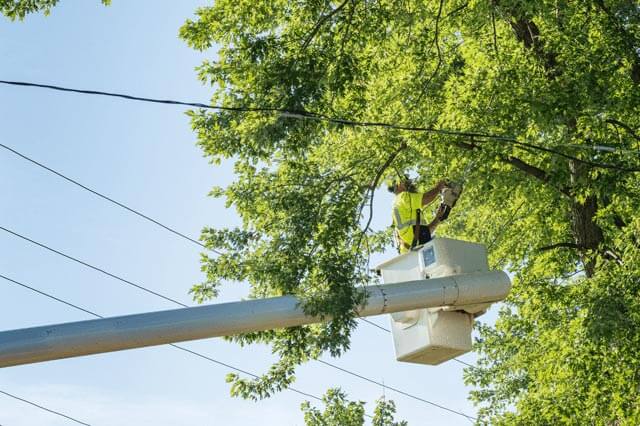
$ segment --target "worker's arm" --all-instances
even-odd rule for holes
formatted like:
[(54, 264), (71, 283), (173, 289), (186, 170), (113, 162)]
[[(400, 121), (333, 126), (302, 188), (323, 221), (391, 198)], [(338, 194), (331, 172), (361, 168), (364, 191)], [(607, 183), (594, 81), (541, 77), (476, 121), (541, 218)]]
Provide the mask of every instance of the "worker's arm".
[(442, 190), (446, 184), (446, 182), (444, 181), (440, 181), (435, 187), (428, 191), (424, 193), (423, 192), (422, 201), (422, 205), (424, 206), (430, 204), (437, 196)]

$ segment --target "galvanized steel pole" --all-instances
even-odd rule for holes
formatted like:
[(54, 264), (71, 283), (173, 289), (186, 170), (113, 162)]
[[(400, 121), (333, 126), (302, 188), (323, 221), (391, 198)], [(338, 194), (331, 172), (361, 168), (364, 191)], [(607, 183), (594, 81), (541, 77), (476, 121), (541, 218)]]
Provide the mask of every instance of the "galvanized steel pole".
[[(292, 296), (279, 297), (209, 305), (60, 324), (0, 332), (0, 367), (4, 367), (176, 342), (296, 326), (317, 322), (321, 319), (305, 315), (298, 299)], [(504, 299), (510, 290), (510, 280), (503, 271), (492, 271), (369, 287), (361, 291), (367, 292), (367, 303), (359, 309), (358, 316), (369, 316), (429, 307), (458, 306), (495, 302)]]

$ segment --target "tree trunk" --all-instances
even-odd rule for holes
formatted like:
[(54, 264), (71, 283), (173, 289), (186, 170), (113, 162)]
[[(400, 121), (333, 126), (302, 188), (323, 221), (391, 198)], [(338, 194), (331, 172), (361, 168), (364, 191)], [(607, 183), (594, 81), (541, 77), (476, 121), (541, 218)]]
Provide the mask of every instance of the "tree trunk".
[[(570, 214), (571, 226), (575, 242), (579, 250), (581, 261), (584, 266), (586, 276), (591, 277), (595, 272), (595, 254), (601, 247), (604, 238), (602, 229), (596, 224), (594, 220), (598, 210), (598, 198), (594, 195), (590, 195), (582, 202), (572, 201)], [(578, 164), (574, 161), (570, 161), (569, 167), (571, 172), (572, 187), (576, 185), (580, 179), (584, 164)]]
[[(571, 206), (571, 221), (572, 229), (575, 241), (579, 249), (581, 261), (583, 263), (587, 277), (591, 277), (595, 271), (595, 259), (594, 252), (598, 251), (603, 241), (603, 234), (602, 230), (594, 221), (595, 216), (598, 208), (597, 198), (594, 196), (588, 196), (584, 203), (573, 202)], [(592, 254), (587, 252), (592, 250)]]

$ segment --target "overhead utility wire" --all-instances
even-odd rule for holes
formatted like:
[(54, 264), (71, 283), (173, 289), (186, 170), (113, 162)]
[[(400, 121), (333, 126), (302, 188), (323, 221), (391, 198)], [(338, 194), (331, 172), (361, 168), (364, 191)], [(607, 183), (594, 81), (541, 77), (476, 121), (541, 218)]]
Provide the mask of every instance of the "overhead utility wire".
[(392, 332), (389, 329), (376, 323), (365, 318), (360, 317), (359, 319), (363, 322), (367, 323), (379, 329), (388, 332)]
[(31, 405), (40, 409), (56, 415), (67, 419), (79, 424), (87, 426), (92, 426), (89, 424), (81, 421), (75, 418), (57, 411), (48, 408), (43, 406), (21, 397), (12, 394), (2, 390), (0, 390), (0, 393), (12, 398)]
[(4, 227), (0, 226), (0, 229), (6, 232), (24, 240), (47, 250), (72, 261), (94, 270), (131, 286), (175, 304), (179, 305), (183, 307), (187, 307), (189, 306), (174, 299), (154, 291), (148, 288), (118, 276), (98, 267), (90, 264), (72, 256), (66, 254), (50, 247)]
[[(101, 268), (95, 266), (41, 243), (2, 226), (0, 226), (0, 229), (8, 233), (63, 257), (99, 272), (124, 283), (179, 305), (183, 307), (189, 307), (189, 306), (180, 302), (158, 293), (143, 286), (132, 282), (109, 272)], [(346, 370), (336, 365), (323, 361), (321, 362), (341, 371), (346, 371)], [(399, 391), (403, 395), (411, 395), (406, 392)], [(422, 398), (415, 396), (412, 397), (417, 400), (422, 400)], [(464, 414), (459, 414), (462, 416), (468, 418), (471, 416)], [(355, 373), (350, 373), (357, 377), (362, 377)], [(388, 389), (396, 391), (396, 390), (388, 386), (387, 387)], [(371, 382), (373, 379), (364, 379)], [(435, 403), (430, 404), (432, 405), (439, 406)], [(188, 350), (181, 347), (181, 349), (188, 351)], [(93, 315), (97, 315), (91, 312), (89, 312)]]
[[(31, 286), (18, 281), (1, 274), (0, 273), (0, 278), (56, 301), (97, 318), (104, 318), (104, 316), (96, 313), (72, 303), (37, 289)], [(215, 359), (198, 352), (176, 344), (168, 344), (171, 346), (182, 351), (195, 355), (201, 358), (225, 367), (252, 377), (256, 378), (260, 377), (258, 375)], [(307, 397), (322, 401), (322, 398), (288, 386), (287, 389), (294, 392)]]
[(342, 118), (332, 117), (319, 113), (301, 110), (293, 110), (271, 107), (232, 107), (208, 104), (197, 102), (191, 102), (143, 97), (111, 92), (70, 88), (52, 85), (28, 82), (0, 80), (0, 84), (17, 86), (42, 88), (59, 91), (83, 94), (115, 97), (130, 100), (162, 104), (189, 106), (206, 109), (234, 112), (252, 112), (277, 113), (284, 117), (306, 120), (313, 120), (354, 127), (373, 127), (407, 131), (429, 133), (451, 136), (486, 139), (510, 143), (516, 146), (538, 150), (583, 163), (595, 168), (614, 169), (626, 172), (639, 172), (640, 168), (628, 168), (613, 164), (601, 163), (583, 159), (552, 149), (529, 143), (518, 141), (515, 137), (474, 131), (463, 131), (437, 128), (428, 126), (410, 126), (383, 122), (359, 121)]
[[(113, 199), (98, 192), (75, 180), (31, 158), (4, 144), (0, 143), (1, 147), (18, 156), (66, 180), (71, 183), (137, 215), (175, 234), (204, 248), (208, 248), (204, 244), (179, 232)], [(66, 254), (57, 251), (28, 238), (0, 226), (3, 230), (62, 256), (69, 258)], [(106, 271), (100, 269), (74, 258), (70, 259), (121, 281), (139, 288), (139, 286), (124, 279), (112, 275)], [(380, 329), (389, 333), (390, 330), (371, 321), (363, 318), (358, 319)], [(143, 290), (160, 297), (165, 297), (146, 288), (140, 288)], [(454, 358), (453, 360), (467, 366), (472, 367), (472, 365), (463, 361)], [(170, 298), (166, 299), (185, 307), (189, 306)], [(221, 254), (218, 250), (211, 249), (214, 253)], [(31, 289), (34, 291), (39, 292), (37, 289)], [(252, 373), (245, 373), (250, 375)]]
[(112, 92), (70, 88), (60, 86), (27, 82), (0, 80), (1, 84), (17, 86), (42, 88), (73, 93), (114, 97), (130, 100), (153, 103), (187, 106), (221, 111), (238, 112), (254, 112), (277, 113), (289, 118), (318, 120), (337, 124), (361, 127), (381, 127), (400, 130), (428, 132), (437, 134), (484, 138), (509, 141), (511, 137), (475, 132), (455, 131), (430, 127), (419, 127), (380, 122), (367, 122), (326, 116), (318, 113), (300, 110), (293, 110), (271, 107), (233, 107), (213, 105), (203, 103), (143, 97)]
[[(69, 177), (60, 172), (55, 170), (44, 164), (31, 158), (24, 154), (0, 142), (0, 147), (40, 167), (85, 190), (129, 211), (134, 213), (143, 218), (179, 236), (204, 248), (208, 248), (200, 242), (153, 219), (135, 210), (124, 204), (104, 195)], [(384, 330), (390, 331), (364, 318), (360, 318), (361, 321), (367, 322), (374, 326), (378, 327)], [(214, 249), (209, 249), (218, 254), (222, 254), (222, 253)], [(35, 244), (40, 245), (40, 244), (34, 241), (27, 240)], [(7, 232), (14, 233), (9, 230), (2, 228)], [(66, 257), (63, 253), (56, 253), (62, 255)], [(170, 301), (175, 302), (172, 298)], [(188, 305), (181, 305), (186, 307)]]
[[(465, 417), (471, 420), (477, 420), (477, 418), (463, 413), (459, 411), (451, 409), (433, 402), (424, 399), (408, 393), (388, 385), (347, 370), (340, 367), (334, 366), (336, 368), (346, 373), (382, 387), (384, 389), (388, 389), (408, 397), (431, 405), (446, 411)], [(327, 365), (331, 366), (333, 365), (321, 360), (317, 361), (321, 363)]]
[(140, 217), (180, 237), (198, 245), (203, 248), (210, 250), (217, 254), (223, 254), (215, 249), (211, 249), (202, 243), (148, 216), (128, 206), (85, 185), (51, 168), (4, 144), (0, 143), (0, 147), (27, 161), (89, 192)]
[[(114, 200), (61, 173), (47, 166), (4, 144), (0, 143), (0, 147), (62, 178), (67, 181), (104, 199), (114, 204), (138, 215), (181, 237), (202, 247), (207, 248), (206, 246), (198, 241), (183, 234), (131, 208), (124, 204)], [(359, 320), (365, 322), (386, 332), (390, 332), (390, 330), (371, 321), (364, 318), (359, 318)], [(470, 366), (472, 365), (454, 358), (454, 361)], [(212, 251), (218, 254), (222, 254), (219, 251), (212, 249)], [(35, 244), (40, 245), (40, 244), (34, 241), (27, 240)], [(12, 232), (3, 228), (7, 232), (14, 233)], [(64, 256), (62, 253), (56, 253)]]

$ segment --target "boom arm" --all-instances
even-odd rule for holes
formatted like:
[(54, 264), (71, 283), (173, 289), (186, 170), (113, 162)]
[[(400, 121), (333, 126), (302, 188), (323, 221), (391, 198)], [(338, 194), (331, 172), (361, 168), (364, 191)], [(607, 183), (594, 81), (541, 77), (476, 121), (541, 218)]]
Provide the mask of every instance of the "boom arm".
[[(206, 338), (233, 335), (255, 331), (303, 325), (322, 321), (318, 318), (305, 315), (298, 299), (292, 296), (278, 297), (202, 306), (51, 325), (0, 332), (0, 367), (4, 367), (121, 350)], [(454, 307), (499, 301), (506, 297), (510, 289), (510, 279), (503, 271), (490, 271), (376, 286), (370, 286), (362, 290), (367, 294), (366, 305), (360, 307), (357, 313), (362, 317), (422, 308), (448, 306)]]

